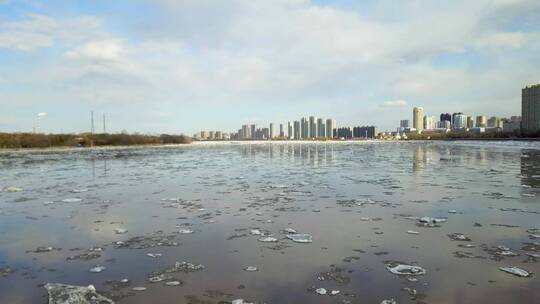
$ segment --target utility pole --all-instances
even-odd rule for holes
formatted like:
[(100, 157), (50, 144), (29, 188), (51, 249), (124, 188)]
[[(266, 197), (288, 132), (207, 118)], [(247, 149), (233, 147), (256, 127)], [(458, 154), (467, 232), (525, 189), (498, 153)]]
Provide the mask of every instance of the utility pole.
[(95, 134), (94, 133), (94, 113), (95, 112), (91, 111), (91, 135)]
[(106, 117), (104, 112), (103, 114), (103, 132), (105, 135), (106, 131)]

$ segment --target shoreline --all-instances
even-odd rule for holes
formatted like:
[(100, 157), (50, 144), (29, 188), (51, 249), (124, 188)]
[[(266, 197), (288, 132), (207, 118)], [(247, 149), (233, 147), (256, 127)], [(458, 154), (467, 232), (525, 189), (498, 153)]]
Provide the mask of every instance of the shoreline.
[(305, 144), (321, 144), (325, 143), (332, 144), (363, 143), (393, 143), (436, 142), (525, 142), (540, 142), (540, 138), (447, 138), (445, 139), (420, 139), (398, 140), (369, 139), (329, 140), (275, 140), (271, 141), (267, 140), (227, 140), (205, 141), (194, 141), (190, 143), (178, 144), (151, 144), (129, 145), (105, 145), (89, 147), (55, 146), (42, 148), (38, 147), (32, 148), (0, 148), (0, 154), (18, 152), (38, 152), (63, 151), (67, 152), (84, 151), (116, 150), (125, 149), (150, 148), (170, 148), (187, 147), (211, 145), (228, 144), (232, 145), (239, 144)]

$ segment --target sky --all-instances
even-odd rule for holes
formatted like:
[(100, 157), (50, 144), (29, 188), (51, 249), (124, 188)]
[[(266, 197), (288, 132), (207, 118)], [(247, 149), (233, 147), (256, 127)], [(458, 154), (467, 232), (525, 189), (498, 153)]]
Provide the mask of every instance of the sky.
[(115, 0), (46, 0), (0, 0), (0, 131), (31, 131), (39, 116), (41, 132), (82, 132), (90, 130), (90, 112), (94, 111), (96, 131), (102, 131), (102, 114), (107, 114), (107, 132), (174, 133), (190, 134), (202, 130), (236, 131), (244, 123), (266, 125), (271, 122), (278, 124), (310, 116), (335, 118), (338, 126), (375, 125), (383, 130), (394, 130), (402, 119), (412, 119), (412, 107), (423, 106), (426, 114), (436, 116), (443, 112), (463, 112), (467, 114), (508, 117), (521, 114), (521, 90), (524, 86), (540, 82), (540, 0), (412, 0), (406, 1), (384, 0)]

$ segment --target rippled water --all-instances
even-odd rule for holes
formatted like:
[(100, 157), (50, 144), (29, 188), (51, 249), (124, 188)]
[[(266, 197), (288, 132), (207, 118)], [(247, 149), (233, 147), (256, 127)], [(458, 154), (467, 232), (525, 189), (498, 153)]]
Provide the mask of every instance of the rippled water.
[[(43, 284), (52, 282), (79, 285), (94, 284), (100, 293), (122, 303), (216, 303), (240, 298), (257, 303), (376, 303), (392, 298), (401, 303), (540, 303), (540, 257), (540, 239), (534, 238), (540, 225), (540, 142), (467, 142), (408, 142), (201, 144), (175, 147), (25, 152), (2, 152), (0, 156), (0, 215), (0, 303), (47, 303), (48, 296)], [(150, 283), (151, 273), (174, 267), (176, 260), (205, 265), (203, 270), (187, 273), (173, 273), (174, 279), (184, 282), (181, 286), (166, 286), (164, 282)], [(414, 278), (395, 275), (385, 268), (390, 260), (423, 267), (427, 273)], [(296, 243), (286, 238), (285, 227), (312, 235), (312, 243)], [(498, 270), (507, 266), (516, 266), (534, 274), (524, 279)], [(272, 234), (279, 242), (266, 244), (250, 232), (255, 229)], [(90, 261), (67, 258), (88, 253), (91, 246), (104, 249)], [(423, 227), (417, 220), (424, 216), (448, 219), (432, 227)], [(341, 291), (335, 296), (316, 294), (315, 288)], [(457, 241), (448, 236), (459, 232), (472, 241)], [(106, 281), (129, 279), (129, 284), (119, 286)], [(101, 264), (107, 268), (98, 274), (88, 270)], [(151, 258), (146, 253), (160, 253), (161, 257)], [(257, 267), (257, 271), (244, 271), (249, 266)], [(502, 251), (518, 254), (511, 257)], [(145, 291), (131, 290), (143, 286)]]

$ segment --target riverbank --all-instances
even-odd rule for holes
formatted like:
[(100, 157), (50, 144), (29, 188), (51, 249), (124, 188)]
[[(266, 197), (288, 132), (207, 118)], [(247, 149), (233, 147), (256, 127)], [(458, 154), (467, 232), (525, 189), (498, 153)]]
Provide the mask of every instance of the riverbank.
[(88, 133), (76, 134), (44, 134), (22, 133), (0, 133), (0, 149), (33, 149), (56, 148), (102, 147), (107, 146), (134, 146), (155, 145), (178, 144), (188, 144), (192, 142), (191, 138), (183, 135), (171, 135), (167, 134), (155, 135), (125, 134), (121, 133), (117, 134), (92, 134)]

